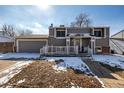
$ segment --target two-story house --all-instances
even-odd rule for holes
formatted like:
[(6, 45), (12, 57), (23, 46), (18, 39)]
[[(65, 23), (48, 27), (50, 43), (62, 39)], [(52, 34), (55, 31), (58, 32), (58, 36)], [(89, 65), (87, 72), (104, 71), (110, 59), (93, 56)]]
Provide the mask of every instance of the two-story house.
[[(102, 53), (106, 54), (110, 52), (109, 41), (109, 27), (90, 27), (86, 28), (72, 27), (67, 27), (63, 25), (61, 25), (58, 27), (54, 27), (52, 23), (51, 26), (49, 28), (49, 35), (47, 36), (36, 36), (32, 38), (32, 36), (21, 36), (16, 39), (17, 43), (17, 52), (29, 52), (27, 51), (34, 52), (40, 52), (42, 54), (74, 54), (91, 53)], [(29, 47), (27, 48), (25, 50), (25, 47)], [(36, 43), (37, 41), (37, 45)], [(27, 38), (28, 37), (30, 38)]]

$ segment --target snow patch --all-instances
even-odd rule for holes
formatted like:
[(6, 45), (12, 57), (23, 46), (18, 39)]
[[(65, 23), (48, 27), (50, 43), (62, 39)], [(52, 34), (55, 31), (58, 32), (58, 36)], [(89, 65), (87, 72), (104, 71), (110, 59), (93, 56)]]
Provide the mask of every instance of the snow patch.
[(19, 84), (25, 82), (25, 79), (21, 80), (20, 80), (16, 83)]
[(51, 66), (54, 67), (52, 68), (58, 72), (63, 71), (67, 71), (67, 68), (65, 67), (58, 66), (56, 65)]
[(119, 68), (124, 69), (124, 56), (120, 55), (93, 55), (93, 60), (96, 61), (106, 64), (110, 65), (110, 66)]
[(6, 53), (4, 54), (0, 53), (0, 59), (8, 59), (17, 58), (15, 59), (21, 58), (25, 58), (29, 59), (33, 58), (36, 59), (40, 57), (40, 54), (38, 53)]
[(94, 76), (102, 85), (103, 88), (105, 88), (105, 86), (103, 82), (97, 77), (99, 76)]
[(78, 86), (71, 82), (72, 87), (70, 88), (82, 88)]
[(48, 59), (49, 62), (55, 62), (55, 59)]
[(57, 64), (57, 68), (55, 69), (63, 69), (68, 68), (72, 68), (76, 70), (79, 70), (87, 74), (92, 74), (93, 76), (93, 74), (87, 65), (82, 61), (80, 57), (47, 57), (46, 59), (49, 61), (54, 61), (55, 63), (55, 60), (61, 60), (61, 59), (65, 61), (63, 62), (61, 62)]
[(31, 63), (33, 62), (31, 61), (20, 61), (18, 62), (9, 68), (9, 69), (2, 71), (0, 75), (2, 76), (3, 75), (2, 79), (1, 77), (0, 80), (0, 85), (4, 84), (10, 80), (13, 76), (19, 73), (22, 69), (23, 68), (30, 64)]

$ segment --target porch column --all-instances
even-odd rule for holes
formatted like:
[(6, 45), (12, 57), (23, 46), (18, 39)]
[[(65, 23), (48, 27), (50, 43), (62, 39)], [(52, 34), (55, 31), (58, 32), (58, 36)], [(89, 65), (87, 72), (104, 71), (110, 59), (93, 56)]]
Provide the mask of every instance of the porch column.
[(93, 38), (95, 37), (91, 38), (91, 54), (93, 55), (95, 52), (95, 38)]
[(45, 49), (45, 54), (49, 53), (48, 52), (48, 46), (43, 47), (45, 48), (44, 51)]
[(82, 38), (80, 38), (80, 51), (82, 51)]
[(70, 53), (70, 49), (69, 51), (70, 45), (70, 38), (69, 36), (66, 40), (66, 51), (67, 55)]
[(79, 52), (78, 49), (79, 47), (77, 45), (75, 48), (77, 56)]
[(66, 47), (67, 52), (66, 50), (68, 56), (69, 52), (69, 46), (66, 46)]

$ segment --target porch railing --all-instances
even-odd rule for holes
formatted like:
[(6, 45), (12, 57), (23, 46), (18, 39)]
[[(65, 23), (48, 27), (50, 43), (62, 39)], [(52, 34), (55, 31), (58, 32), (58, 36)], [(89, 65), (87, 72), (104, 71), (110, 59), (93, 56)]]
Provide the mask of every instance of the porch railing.
[(44, 47), (40, 49), (40, 54), (47, 54), (45, 55), (50, 54), (68, 54), (66, 55), (71, 54), (78, 54), (79, 50), (78, 52), (78, 46), (44, 46)]

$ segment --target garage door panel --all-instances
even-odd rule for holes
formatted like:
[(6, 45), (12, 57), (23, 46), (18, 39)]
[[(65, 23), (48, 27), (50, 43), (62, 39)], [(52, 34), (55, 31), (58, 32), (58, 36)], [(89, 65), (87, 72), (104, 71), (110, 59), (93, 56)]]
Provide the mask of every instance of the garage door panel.
[(18, 45), (19, 43), (18, 47), (19, 45), (19, 52), (40, 52), (40, 48), (41, 48), (46, 45), (46, 41), (19, 41)]

